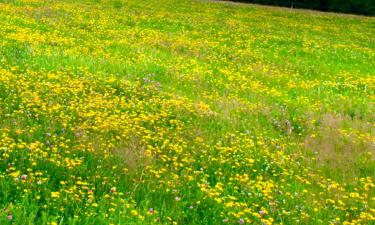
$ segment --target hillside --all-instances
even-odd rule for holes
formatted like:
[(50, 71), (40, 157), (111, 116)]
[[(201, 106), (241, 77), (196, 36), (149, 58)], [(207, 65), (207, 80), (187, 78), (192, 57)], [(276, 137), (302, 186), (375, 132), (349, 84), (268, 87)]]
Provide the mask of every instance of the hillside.
[(375, 18), (365, 17), (199, 0), (153, 0), (137, 1), (101, 0), (57, 1), (27, 0), (0, 0), (0, 224), (263, 224), (374, 224), (375, 128), (374, 105), (375, 91)]

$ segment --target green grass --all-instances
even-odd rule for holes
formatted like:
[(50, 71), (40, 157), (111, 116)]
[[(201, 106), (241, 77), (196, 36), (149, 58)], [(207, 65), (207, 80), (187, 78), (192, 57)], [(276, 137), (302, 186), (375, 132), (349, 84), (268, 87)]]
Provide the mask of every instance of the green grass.
[(20, 1), (0, 1), (0, 224), (237, 224), (243, 221), (247, 224), (370, 224), (374, 222), (374, 150), (375, 18), (221, 2), (172, 0), (122, 1), (99, 0), (95, 1)]

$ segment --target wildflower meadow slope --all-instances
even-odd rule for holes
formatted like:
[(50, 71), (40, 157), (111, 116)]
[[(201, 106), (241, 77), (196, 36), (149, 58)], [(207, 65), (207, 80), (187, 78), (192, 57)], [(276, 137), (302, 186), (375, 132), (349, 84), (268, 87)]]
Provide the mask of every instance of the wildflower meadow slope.
[(224, 3), (200, 0), (147, 0), (143, 1), (97, 0), (0, 0), (0, 224), (287, 224), (371, 224), (375, 223), (374, 188), (375, 165), (374, 161), (375, 39), (375, 18)]

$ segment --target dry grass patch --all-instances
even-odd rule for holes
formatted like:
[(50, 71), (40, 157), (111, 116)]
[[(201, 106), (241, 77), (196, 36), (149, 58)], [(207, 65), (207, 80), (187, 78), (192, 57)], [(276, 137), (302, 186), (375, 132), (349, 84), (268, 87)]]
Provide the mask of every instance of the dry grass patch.
[[(374, 143), (370, 140), (373, 133), (373, 129), (359, 120), (352, 120), (349, 116), (345, 116), (338, 114), (325, 114), (320, 121), (320, 124), (317, 131), (317, 135), (313, 135), (307, 136), (304, 142), (303, 148), (313, 152), (316, 156), (316, 163), (318, 167), (326, 167), (333, 170), (340, 171), (343, 177), (354, 177), (362, 167), (367, 167), (367, 161), (369, 162), (374, 159), (375, 153)], [(343, 128), (346, 123), (346, 126), (349, 122), (353, 126), (348, 130)]]

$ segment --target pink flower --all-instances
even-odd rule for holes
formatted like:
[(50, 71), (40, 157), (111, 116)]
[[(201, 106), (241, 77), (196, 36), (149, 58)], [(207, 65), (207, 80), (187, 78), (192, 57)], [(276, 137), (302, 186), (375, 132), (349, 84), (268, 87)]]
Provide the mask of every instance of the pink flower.
[(226, 217), (224, 220), (223, 218), (223, 223), (227, 223), (228, 221), (228, 219)]
[(11, 214), (8, 214), (7, 218), (10, 222), (13, 218)]
[(155, 213), (154, 212), (154, 209), (153, 208), (149, 208), (148, 212), (151, 214)]
[(114, 187), (113, 186), (110, 190), (111, 193), (115, 193), (116, 192), (116, 188)]
[(245, 222), (245, 220), (241, 218), (242, 219), (239, 219), (238, 223), (240, 224), (244, 224)]
[(27, 179), (27, 175), (25, 174), (24, 173), (21, 177), (22, 180), (26, 180)]

